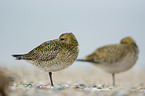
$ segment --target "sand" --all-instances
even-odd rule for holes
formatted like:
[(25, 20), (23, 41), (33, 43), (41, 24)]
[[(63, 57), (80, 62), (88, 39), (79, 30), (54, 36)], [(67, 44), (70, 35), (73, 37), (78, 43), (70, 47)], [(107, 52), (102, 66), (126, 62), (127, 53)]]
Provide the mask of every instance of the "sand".
[(32, 67), (26, 67), (16, 67), (8, 68), (12, 73), (16, 74), (16, 79), (13, 83), (13, 84), (9, 86), (10, 90), (8, 92), (8, 96), (145, 96), (145, 71), (143, 68), (138, 70), (136, 69), (132, 69), (126, 72), (120, 73), (121, 74), (116, 74), (116, 86), (112, 86), (112, 79), (111, 74), (106, 73), (93, 67), (76, 67), (68, 68), (68, 69), (57, 72), (53, 72), (53, 75), (54, 87), (51, 87), (49, 82), (48, 73), (46, 72), (41, 71)]

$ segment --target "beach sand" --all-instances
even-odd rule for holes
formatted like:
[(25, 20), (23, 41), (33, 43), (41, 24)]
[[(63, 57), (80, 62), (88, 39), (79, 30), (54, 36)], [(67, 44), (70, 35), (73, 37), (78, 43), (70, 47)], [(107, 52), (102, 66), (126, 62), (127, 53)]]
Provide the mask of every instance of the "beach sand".
[(125, 72), (118, 74), (116, 74), (116, 86), (112, 86), (112, 79), (111, 74), (106, 73), (101, 70), (100, 70), (95, 67), (80, 67), (82, 66), (76, 67), (72, 67), (61, 71), (55, 72), (53, 72), (54, 87), (51, 87), (48, 75), (48, 73), (46, 72), (41, 71), (32, 67), (26, 67), (16, 67), (8, 68), (10, 71), (17, 75), (16, 79), (10, 87), (9, 93), (8, 91), (9, 96), (145, 96), (145, 71), (142, 67), (142, 69), (135, 69), (135, 68)]

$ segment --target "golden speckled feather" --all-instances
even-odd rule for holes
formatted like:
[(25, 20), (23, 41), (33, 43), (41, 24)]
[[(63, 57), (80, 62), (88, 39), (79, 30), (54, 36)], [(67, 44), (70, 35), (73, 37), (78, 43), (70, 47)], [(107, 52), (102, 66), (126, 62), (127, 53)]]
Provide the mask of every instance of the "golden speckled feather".
[(123, 38), (120, 42), (120, 44), (108, 45), (107, 45), (103, 47), (101, 47), (97, 49), (91, 54), (85, 57), (87, 58), (83, 59), (77, 59), (77, 61), (89, 62), (98, 67), (109, 73), (111, 73), (113, 78), (113, 85), (115, 85), (115, 81), (114, 77), (115, 73), (117, 73), (121, 72), (126, 71), (133, 67), (137, 60), (138, 59), (139, 51), (138, 47), (136, 43), (133, 39), (132, 37), (125, 37), (127, 38)]
[(58, 38), (60, 39), (50, 40), (52, 41), (47, 41), (43, 43), (37, 47), (33, 49), (33, 50), (26, 54), (20, 55), (11, 55), (15, 57), (16, 57), (17, 60), (25, 60), (30, 63), (34, 65), (43, 70), (48, 71), (50, 76), (51, 84), (53, 86), (51, 75), (52, 74), (51, 72), (62, 70), (68, 67), (73, 64), (73, 63), (76, 59), (78, 55), (79, 51), (78, 46), (79, 45), (77, 40), (73, 33), (64, 33)]

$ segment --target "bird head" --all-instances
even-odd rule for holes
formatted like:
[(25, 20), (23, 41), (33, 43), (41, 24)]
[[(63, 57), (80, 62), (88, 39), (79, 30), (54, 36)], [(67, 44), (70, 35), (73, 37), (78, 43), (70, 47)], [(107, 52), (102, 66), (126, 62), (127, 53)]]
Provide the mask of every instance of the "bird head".
[(136, 43), (132, 37), (127, 37), (123, 38), (120, 42), (120, 44), (125, 44), (136, 45)]
[(73, 33), (66, 33), (62, 34), (59, 38), (59, 41), (66, 44), (74, 45), (78, 46), (79, 45), (77, 40)]

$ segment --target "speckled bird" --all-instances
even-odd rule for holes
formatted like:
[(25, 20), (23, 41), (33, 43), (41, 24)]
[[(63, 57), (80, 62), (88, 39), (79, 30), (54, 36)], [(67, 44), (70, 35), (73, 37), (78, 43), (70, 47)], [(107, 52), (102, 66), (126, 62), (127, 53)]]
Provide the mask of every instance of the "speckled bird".
[(77, 61), (91, 62), (94, 65), (102, 69), (107, 72), (112, 74), (113, 81), (113, 85), (115, 85), (115, 73), (119, 73), (125, 71), (126, 71), (133, 67), (137, 60), (138, 59), (139, 51), (138, 47), (136, 43), (133, 39), (132, 37), (125, 37), (127, 38), (123, 38), (120, 42), (120, 44), (108, 45), (101, 47), (97, 49), (91, 54), (85, 57), (87, 58), (83, 59), (78, 59)]
[(74, 61), (75, 61), (77, 57), (79, 52), (78, 45), (79, 45), (77, 40), (73, 33), (64, 33), (58, 38), (60, 39), (50, 40), (52, 41), (47, 41), (43, 43), (39, 46), (33, 49), (33, 50), (26, 54), (18, 55), (13, 55), (11, 56), (16, 57), (17, 60), (25, 60), (30, 63), (45, 71), (49, 72), (50, 82), (51, 80), (51, 86), (55, 86), (53, 85), (52, 76), (52, 72), (59, 71), (67, 68), (72, 65)]

